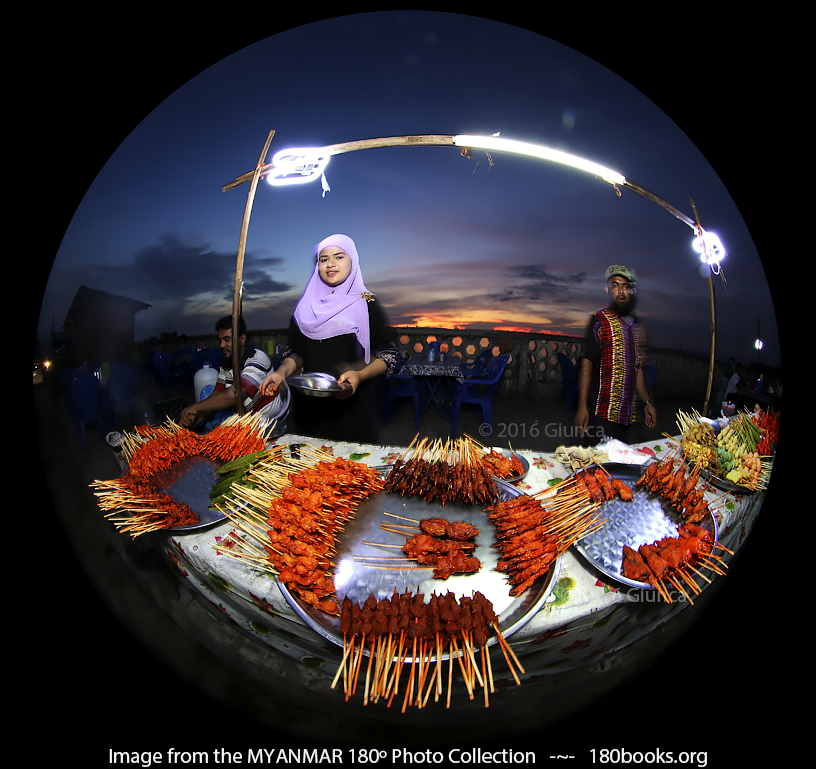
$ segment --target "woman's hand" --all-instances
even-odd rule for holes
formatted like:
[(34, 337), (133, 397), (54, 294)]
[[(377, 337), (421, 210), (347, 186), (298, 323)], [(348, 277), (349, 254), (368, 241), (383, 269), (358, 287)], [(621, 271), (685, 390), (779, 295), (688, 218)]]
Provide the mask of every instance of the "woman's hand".
[(387, 369), (386, 363), (381, 358), (374, 358), (370, 363), (360, 370), (349, 369), (337, 378), (338, 384), (349, 383), (351, 387), (338, 394), (336, 397), (343, 399), (353, 396), (362, 382), (385, 373)]
[(346, 383), (351, 386), (345, 388), (343, 392), (338, 393), (335, 397), (343, 399), (353, 396), (356, 392), (359, 386), (361, 379), (360, 372), (355, 370), (350, 370), (338, 376), (337, 382), (342, 385)]

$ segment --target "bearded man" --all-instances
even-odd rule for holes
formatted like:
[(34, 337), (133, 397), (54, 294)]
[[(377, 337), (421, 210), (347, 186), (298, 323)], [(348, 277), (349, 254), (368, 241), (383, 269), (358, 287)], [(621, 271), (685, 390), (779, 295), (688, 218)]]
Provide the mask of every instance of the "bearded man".
[[(206, 398), (183, 409), (180, 419), (180, 426), (193, 429), (210, 419), (206, 426), (211, 429), (218, 423), (237, 411), (233, 382), (233, 357), (232, 316), (225, 316), (216, 322), (215, 329), (218, 336), (222, 359), (218, 379), (212, 394)], [(271, 359), (262, 350), (247, 342), (247, 332), (243, 317), (239, 316), (239, 332), (238, 343), (240, 366), (240, 380), (245, 412), (259, 413), (266, 419), (280, 418), (288, 409), (289, 401), (288, 386), (279, 392), (268, 396), (261, 393), (260, 383), (272, 367)]]
[(643, 372), (643, 355), (645, 348), (645, 330), (634, 312), (637, 304), (637, 280), (634, 270), (624, 265), (611, 265), (605, 275), (608, 304), (594, 313), (591, 317), (586, 332), (580, 361), (577, 406), (575, 421), (583, 445), (595, 445), (607, 436), (629, 443), (636, 441), (631, 428), (641, 420), (637, 400), (638, 395), (645, 404), (644, 415), (645, 426), (652, 428), (656, 426), (657, 417)]

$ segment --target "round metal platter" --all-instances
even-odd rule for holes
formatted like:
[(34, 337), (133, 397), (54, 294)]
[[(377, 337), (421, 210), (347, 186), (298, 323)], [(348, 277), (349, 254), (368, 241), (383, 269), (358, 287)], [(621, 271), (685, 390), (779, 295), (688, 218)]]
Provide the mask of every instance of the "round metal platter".
[(493, 448), (485, 452), (486, 454), (491, 450), (501, 454), (507, 458), (517, 457), (523, 468), (523, 471), (519, 474), (514, 474), (505, 478), (498, 479), (508, 483), (515, 483), (523, 479), (529, 471), (530, 466), (528, 460), (524, 457), (516, 452), (507, 449)]
[[(599, 510), (600, 517), (607, 520), (600, 529), (575, 544), (575, 548), (590, 564), (607, 576), (623, 584), (648, 590), (655, 590), (654, 586), (626, 578), (621, 573), (624, 544), (636, 550), (643, 544), (650, 544), (664, 537), (675, 537), (683, 520), (681, 514), (671, 507), (668, 500), (642, 486), (634, 486), (642, 474), (645, 466), (613, 463), (606, 463), (602, 466), (614, 477), (618, 478), (632, 488), (633, 500), (626, 502), (617, 497), (606, 502)], [(714, 539), (718, 540), (718, 528), (715, 518), (708, 512), (699, 525), (712, 532)]]
[[(338, 606), (345, 597), (361, 606), (370, 594), (378, 600), (403, 592), (443, 595), (451, 591), (457, 598), (479, 591), (491, 602), (503, 637), (507, 638), (526, 624), (541, 607), (556, 585), (560, 566), (559, 558), (548, 571), (520, 596), (511, 597), (505, 575), (494, 570), (500, 553), (492, 546), (495, 541), (495, 528), (481, 505), (462, 505), (448, 502), (444, 506), (437, 500), (426, 502), (423, 498), (380, 492), (360, 503), (353, 519), (347, 523), (333, 560), (336, 566), (333, 571)], [(477, 546), (473, 554), (482, 564), (478, 573), (453, 575), (446, 580), (434, 579), (432, 567), (421, 567), (404, 557), (401, 548), (408, 538), (419, 532), (412, 522), (389, 516), (386, 512), (416, 521), (431, 518), (443, 518), (451, 522), (465, 521), (478, 528), (480, 532), (474, 540)], [(339, 617), (326, 614), (304, 603), (276, 578), (277, 584), (289, 604), (305, 623), (322, 636), (340, 646), (344, 643)], [(502, 501), (518, 496), (520, 492), (508, 483), (497, 480), (496, 484)], [(389, 527), (406, 526), (402, 535), (382, 530), (383, 524)], [(492, 646), (497, 640), (494, 634), (487, 642)]]
[(172, 466), (173, 474), (173, 482), (162, 484), (159, 489), (162, 493), (168, 494), (177, 502), (186, 505), (201, 518), (199, 523), (167, 529), (176, 532), (186, 532), (204, 528), (225, 519), (225, 514), (218, 510), (210, 509), (210, 492), (216, 481), (216, 470), (224, 463), (200, 455), (183, 458)]
[(306, 394), (318, 397), (327, 397), (343, 391), (348, 388), (337, 382), (336, 378), (328, 374), (320, 373), (308, 373), (301, 375), (295, 375), (288, 377), (286, 381), (290, 386), (295, 388)]

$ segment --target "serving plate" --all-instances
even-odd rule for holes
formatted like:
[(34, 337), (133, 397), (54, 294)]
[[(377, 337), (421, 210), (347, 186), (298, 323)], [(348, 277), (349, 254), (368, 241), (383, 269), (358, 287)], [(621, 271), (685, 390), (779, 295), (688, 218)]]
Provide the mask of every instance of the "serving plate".
[(224, 463), (200, 455), (183, 458), (171, 466), (171, 472), (164, 471), (166, 475), (156, 484), (159, 491), (172, 497), (175, 501), (186, 505), (199, 516), (200, 520), (197, 524), (169, 528), (166, 530), (174, 532), (184, 532), (202, 529), (227, 518), (224, 513), (215, 509), (210, 509), (210, 492), (217, 479), (217, 469)]
[(319, 397), (326, 397), (334, 395), (350, 388), (351, 385), (345, 383), (340, 384), (334, 376), (323, 373), (308, 373), (306, 374), (289, 376), (286, 381), (291, 386), (308, 395)]
[[(620, 479), (632, 489), (633, 500), (627, 502), (617, 497), (604, 503), (599, 512), (600, 518), (607, 520), (601, 528), (575, 544), (575, 548), (589, 563), (608, 577), (626, 585), (647, 590), (655, 590), (654, 586), (624, 577), (621, 573), (623, 558), (623, 546), (627, 545), (636, 551), (642, 544), (650, 544), (664, 537), (677, 537), (679, 525), (683, 523), (682, 515), (671, 507), (667, 499), (641, 486), (634, 486), (644, 471), (644, 466), (615, 463), (604, 463), (603, 467), (614, 477)], [(709, 511), (698, 525), (712, 532), (714, 539), (718, 540), (718, 528), (715, 517)]]
[(529, 461), (519, 453), (508, 449), (494, 448), (490, 448), (484, 453), (489, 453), (491, 450), (501, 454), (507, 458), (517, 457), (523, 468), (522, 472), (507, 477), (501, 478), (494, 476), (497, 479), (505, 482), (506, 483), (516, 483), (524, 478), (529, 471)]
[[(333, 559), (333, 575), (338, 606), (345, 597), (361, 606), (371, 594), (378, 600), (391, 597), (394, 592), (422, 593), (428, 599), (433, 592), (443, 595), (450, 591), (459, 599), (479, 591), (491, 602), (503, 637), (507, 638), (525, 625), (541, 607), (555, 587), (560, 569), (560, 558), (553, 564), (549, 571), (518, 597), (509, 596), (510, 587), (505, 575), (494, 570), (500, 554), (493, 546), (497, 531), (480, 505), (464, 505), (448, 502), (443, 506), (438, 500), (427, 502), (420, 497), (405, 497), (383, 491), (373, 495), (360, 504), (353, 519), (347, 523)], [(474, 540), (477, 546), (473, 554), (481, 561), (481, 569), (478, 573), (453, 575), (446, 580), (434, 579), (432, 567), (420, 567), (411, 560), (374, 560), (401, 558), (401, 548), (407, 538), (420, 531), (406, 529), (402, 535), (384, 531), (381, 524), (412, 526), (411, 522), (387, 516), (385, 512), (418, 521), (429, 518), (443, 518), (451, 522), (465, 521), (477, 527), (480, 532)], [(299, 617), (318, 634), (342, 647), (344, 642), (339, 617), (326, 614), (304, 603), (276, 578), (277, 584), (288, 603)], [(503, 481), (496, 481), (501, 500), (506, 500), (520, 495), (516, 488)], [(494, 633), (487, 641), (492, 646), (497, 640)]]

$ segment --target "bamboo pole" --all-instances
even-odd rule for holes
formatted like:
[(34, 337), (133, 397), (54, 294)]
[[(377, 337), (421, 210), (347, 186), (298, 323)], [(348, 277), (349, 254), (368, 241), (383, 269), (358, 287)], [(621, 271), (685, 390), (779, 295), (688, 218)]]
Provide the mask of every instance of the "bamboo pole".
[[(424, 135), (395, 136), (352, 141), (316, 148), (321, 154), (331, 156), (365, 149), (406, 146), (460, 146), (454, 143), (455, 135), (433, 135)], [(623, 183), (623, 187), (659, 205), (692, 229), (696, 228), (693, 220), (663, 199), (630, 180), (626, 179)], [(232, 182), (222, 187), (222, 191), (228, 191), (252, 180), (254, 172), (248, 172), (238, 177)], [(260, 176), (276, 168), (273, 162), (260, 167)], [(615, 186), (616, 192), (620, 196), (617, 186)]]
[(244, 415), (243, 397), (240, 378), (241, 348), (239, 341), (239, 318), (241, 314), (241, 299), (243, 279), (243, 271), (246, 243), (250, 218), (258, 182), (263, 172), (264, 164), (275, 130), (269, 132), (257, 165), (253, 172), (249, 175), (250, 187), (247, 197), (240, 235), (236, 264), (233, 295), (232, 324), (233, 368), (233, 385), (236, 402), (236, 410), (239, 415)]
[[(713, 282), (711, 275), (711, 266), (706, 258), (708, 277), (708, 283), (710, 306), (711, 332), (709, 373), (703, 411), (703, 415), (708, 414), (708, 408), (711, 395), (715, 357), (716, 326), (715, 319), (715, 308)], [(701, 238), (703, 235), (703, 230), (701, 226), (698, 213), (695, 205), (693, 199), (689, 196), (690, 203), (694, 212), (698, 234)]]
[[(453, 142), (453, 135), (415, 135), (408, 136), (387, 137), (352, 141), (319, 148), (323, 154), (334, 155), (364, 149), (403, 146), (455, 146)], [(223, 187), (221, 191), (228, 191), (242, 184), (252, 180), (254, 172), (248, 172), (238, 177), (232, 182)], [(276, 167), (271, 163), (263, 166), (260, 170), (261, 176)]]

